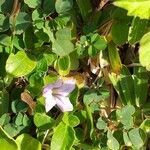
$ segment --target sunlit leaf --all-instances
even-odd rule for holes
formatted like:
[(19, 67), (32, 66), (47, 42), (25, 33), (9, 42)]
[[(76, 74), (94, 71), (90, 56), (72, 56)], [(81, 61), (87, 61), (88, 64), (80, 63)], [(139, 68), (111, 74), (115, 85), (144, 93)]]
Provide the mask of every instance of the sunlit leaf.
[(107, 144), (110, 149), (115, 150), (119, 150), (120, 145), (119, 144), (117, 140), (116, 140), (111, 132), (111, 131), (108, 130), (107, 137), (108, 139)]
[(45, 114), (37, 113), (34, 115), (34, 122), (36, 126), (40, 131), (44, 131), (49, 129), (53, 127), (52, 126), (54, 125), (54, 120), (50, 117)]
[(21, 150), (29, 150), (33, 149), (34, 150), (34, 149), (37, 150), (41, 150), (41, 143), (36, 139), (27, 134), (21, 134), (21, 135), (17, 137), (16, 141), (18, 146)]
[(1, 149), (6, 150), (10, 149), (11, 150), (17, 150), (18, 148), (18, 147), (15, 141), (1, 128), (3, 127), (0, 127), (0, 145)]
[(146, 69), (150, 71), (150, 64), (149, 57), (150, 59), (149, 53), (150, 55), (150, 48), (149, 50), (150, 44), (150, 32), (149, 32), (143, 36), (140, 42), (139, 56), (140, 62), (145, 68), (146, 66)]
[(28, 57), (24, 51), (19, 51), (18, 53), (14, 55), (13, 53), (9, 55), (9, 56), (6, 63), (6, 69), (7, 73), (8, 73), (13, 76), (18, 77), (19, 77), (29, 74), (36, 66), (36, 61), (33, 60)]
[(24, 0), (24, 1), (29, 7), (34, 8), (38, 6), (38, 3), (39, 5), (41, 1), (39, 0), (34, 0), (30, 1), (28, 0)]
[(114, 5), (116, 5), (117, 6), (125, 9), (128, 10), (128, 15), (133, 16), (137, 16), (141, 18), (142, 19), (149, 19), (150, 17), (150, 1), (148, 0), (115, 0)]
[(56, 128), (54, 131), (54, 132), (51, 143), (51, 150), (57, 150), (55, 149), (60, 150), (70, 150), (72, 146), (75, 139), (75, 133), (72, 127), (71, 127), (67, 125), (62, 122), (60, 122), (60, 123)]

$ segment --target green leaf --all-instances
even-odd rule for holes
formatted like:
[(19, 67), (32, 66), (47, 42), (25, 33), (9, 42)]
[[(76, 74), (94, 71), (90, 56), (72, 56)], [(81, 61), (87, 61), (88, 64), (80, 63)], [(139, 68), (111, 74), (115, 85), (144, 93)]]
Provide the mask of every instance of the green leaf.
[(58, 76), (56, 74), (52, 74), (52, 73), (48, 75), (43, 78), (44, 82), (44, 86), (47, 86), (49, 84), (54, 83), (58, 80)]
[(53, 44), (52, 45), (53, 47), (52, 48), (53, 52), (60, 56), (65, 56), (69, 54), (74, 51), (74, 47), (73, 43), (68, 40), (54, 40)]
[(109, 59), (112, 69), (112, 71), (116, 73), (116, 74), (120, 73), (122, 67), (121, 60), (119, 55), (118, 50), (116, 47), (116, 46), (113, 42), (109, 42), (108, 45), (108, 51)]
[(40, 131), (44, 131), (49, 129), (53, 127), (54, 123), (54, 120), (50, 117), (45, 114), (37, 113), (34, 115), (34, 123), (36, 126)]
[(19, 132), (25, 127), (21, 126), (18, 126), (17, 128), (16, 124), (12, 123), (9, 123), (4, 126), (4, 129), (11, 137), (15, 137), (18, 133), (19, 135)]
[(128, 134), (129, 134), (129, 137), (133, 145), (136, 149), (139, 149), (143, 147), (144, 143), (144, 142), (140, 133), (140, 129), (136, 128), (135, 128), (131, 130), (130, 130)]
[(71, 127), (67, 125), (62, 122), (61, 121), (54, 131), (54, 133), (52, 137), (51, 146), (51, 150), (71, 150), (71, 148), (74, 142), (75, 138), (75, 132), (72, 127)]
[(79, 66), (79, 61), (76, 51), (75, 50), (74, 52), (70, 53), (69, 57), (70, 55), (70, 70), (76, 70)]
[(144, 132), (145, 131), (147, 133), (149, 133), (150, 131), (150, 119), (145, 119), (140, 126), (141, 130), (142, 128)]
[(132, 145), (131, 140), (129, 138), (128, 133), (124, 131), (123, 134), (123, 136), (124, 142), (126, 146), (130, 146), (131, 148)]
[(140, 42), (139, 57), (140, 62), (145, 68), (146, 66), (146, 69), (150, 71), (150, 60), (149, 62), (150, 54), (150, 47), (149, 49), (150, 45), (150, 32), (149, 32), (143, 36)]
[(12, 139), (14, 138), (12, 138), (3, 130), (1, 126), (0, 127), (0, 145), (1, 149), (6, 150), (17, 150), (18, 148), (16, 142)]
[(15, 34), (20, 34), (24, 32), (31, 24), (31, 17), (29, 13), (21, 12), (20, 12), (16, 18), (15, 25), (14, 27), (14, 22), (11, 22), (11, 25), (12, 23), (14, 30), (15, 28)]
[(41, 57), (37, 63), (36, 70), (36, 72), (40, 73), (44, 73), (47, 72), (48, 68), (47, 61), (45, 57)]
[(96, 56), (97, 52), (97, 48), (96, 50), (91, 44), (88, 48), (88, 53), (90, 57)]
[(105, 37), (103, 37), (98, 34), (93, 34), (91, 37), (91, 42), (92, 44), (98, 51), (103, 50), (107, 47), (107, 43), (105, 39), (103, 38)]
[(85, 22), (88, 21), (89, 18), (87, 18), (91, 16), (90, 15), (92, 11), (92, 6), (90, 0), (76, 0), (80, 11), (83, 19)]
[[(100, 147), (94, 146), (90, 144), (86, 143), (82, 143), (78, 145), (78, 148), (84, 150), (100, 150)], [(105, 149), (101, 148), (101, 150), (109, 150), (106, 148), (107, 149), (103, 148)]]
[(18, 127), (19, 126), (23, 124), (23, 114), (19, 112), (16, 118), (15, 123)]
[(93, 121), (92, 112), (91, 108), (87, 105), (85, 105), (86, 109), (85, 107), (86, 111), (86, 115), (87, 119), (86, 118), (87, 130), (87, 134), (92, 140), (93, 137), (94, 125)]
[(118, 142), (114, 137), (110, 130), (108, 130), (107, 135), (108, 140), (107, 143), (108, 147), (112, 150), (119, 150), (120, 146)]
[(88, 91), (84, 94), (83, 101), (85, 105), (90, 105), (94, 100), (94, 102), (98, 102), (102, 100), (103, 98), (101, 94), (99, 93), (97, 92), (99, 91), (94, 90), (90, 90)]
[[(0, 53), (0, 75), (1, 77), (5, 77), (6, 79), (7, 77), (5, 77), (6, 76), (6, 70), (5, 70), (6, 61), (8, 58), (9, 55), (8, 53), (2, 52), (2, 53)], [(6, 84), (6, 83), (5, 83)], [(2, 84), (1, 85), (2, 85)], [(6, 85), (5, 85), (6, 86)], [(1, 89), (1, 88), (0, 89)]]
[(106, 131), (107, 129), (107, 123), (101, 118), (99, 118), (96, 124), (96, 126), (99, 130), (103, 130)]
[[(107, 43), (105, 39), (103, 39), (105, 38), (99, 35), (100, 34), (94, 33), (96, 34), (91, 34), (90, 37), (90, 43), (91, 43), (88, 48), (88, 52), (89, 56), (96, 56), (96, 54), (100, 52), (100, 51), (105, 49), (107, 47)], [(86, 41), (84, 41), (84, 36), (82, 36), (81, 40), (80, 38), (81, 42), (81, 44), (83, 39), (83, 43), (84, 45)]]
[(36, 30), (35, 33), (35, 34), (38, 39), (38, 40), (40, 43), (49, 42), (50, 38), (49, 40), (49, 36), (45, 31), (45, 29), (38, 29), (40, 30)]
[(70, 28), (65, 28), (58, 30), (56, 33), (56, 39), (61, 40), (71, 40), (72, 39), (71, 30)]
[(31, 125), (31, 121), (29, 117), (25, 114), (24, 113), (23, 119), (23, 123), (22, 121), (23, 125), (23, 126), (27, 126)]
[(21, 135), (17, 137), (16, 141), (18, 145), (18, 147), (22, 150), (32, 150), (30, 149), (35, 150), (41, 150), (41, 143), (36, 139), (27, 134), (21, 134)]
[(120, 82), (120, 76), (114, 73), (110, 73), (112, 74), (109, 74), (109, 78), (113, 85), (115, 89), (118, 94), (121, 101), (123, 105), (126, 105), (127, 103), (126, 99), (123, 93)]
[(28, 74), (33, 71), (36, 66), (36, 62), (35, 61), (30, 59), (26, 54), (24, 51), (18, 51), (20, 52), (16, 52), (18, 53), (14, 55), (13, 53), (10, 54), (7, 60), (6, 65), (6, 72), (13, 76), (18, 77), (20, 77)]
[(3, 14), (0, 14), (0, 32), (3, 32), (9, 29), (9, 18), (4, 16)]
[(115, 2), (113, 4), (117, 6), (125, 9), (128, 10), (128, 15), (131, 16), (137, 16), (141, 18), (142, 19), (149, 19), (150, 17), (150, 1), (148, 0), (127, 0), (129, 1), (125, 0), (115, 0)]
[(73, 127), (77, 126), (80, 122), (80, 121), (77, 116), (68, 114), (69, 113), (65, 113), (62, 119), (64, 123), (68, 125), (69, 126)]
[[(134, 82), (134, 89), (136, 105), (139, 107), (140, 107), (145, 104), (146, 100), (147, 100), (148, 88), (148, 76), (147, 72), (145, 68), (141, 66), (142, 67), (134, 67), (134, 76), (133, 74)], [(144, 89), (146, 90), (143, 90)]]
[(54, 12), (55, 10), (55, 0), (44, 0), (43, 4), (43, 8), (44, 14), (48, 15)]
[(22, 112), (26, 112), (28, 108), (28, 105), (22, 101), (18, 100), (14, 100), (13, 102), (12, 100), (11, 107), (12, 111), (15, 113)]
[(33, 28), (32, 27), (28, 27), (23, 34), (23, 41), (26, 49), (31, 50), (33, 50), (35, 47), (34, 43), (35, 43), (36, 38), (34, 34)]
[(32, 14), (32, 17), (33, 23), (38, 29), (42, 29), (44, 25), (44, 17), (42, 13), (42, 10), (37, 8), (37, 9), (34, 10)]
[(57, 58), (56, 54), (52, 53), (44, 53), (43, 55), (45, 58), (47, 62), (48, 67), (49, 66), (53, 64), (54, 60), (58, 59)]
[(74, 92), (71, 92), (69, 96), (70, 100), (74, 107), (75, 106), (78, 104), (79, 91), (79, 88), (78, 87), (74, 87), (76, 88), (72, 91)]
[(142, 37), (148, 30), (149, 24), (149, 20), (141, 19), (139, 17), (135, 17), (132, 22), (129, 32), (128, 39), (130, 44), (134, 44), (138, 42), (139, 42)]
[(23, 40), (21, 35), (17, 35), (19, 36), (15, 35), (13, 38), (13, 46), (19, 50), (23, 50), (25, 48)]
[(127, 104), (126, 106), (121, 109), (122, 110), (118, 110), (116, 111), (117, 115), (119, 121), (120, 119), (120, 121), (124, 126), (125, 129), (129, 129), (133, 127), (134, 124), (132, 115), (135, 113), (135, 108), (131, 105), (128, 106)]
[(135, 96), (133, 88), (134, 90), (134, 82), (133, 78), (128, 69), (128, 67), (127, 69), (124, 65), (121, 70), (120, 81), (120, 83), (122, 91), (123, 94), (127, 104), (132, 105), (130, 104), (135, 105)]
[(12, 10), (13, 5), (13, 1), (11, 0), (1, 0), (0, 3), (0, 12), (4, 14), (9, 13), (10, 14)]
[(127, 43), (129, 29), (129, 25), (125, 22), (119, 21), (114, 21), (113, 26), (112, 24), (111, 32), (112, 38), (114, 42), (114, 43), (120, 45), (125, 44), (126, 41)]
[(2, 126), (8, 124), (10, 121), (11, 120), (10, 115), (5, 113), (6, 114), (3, 114), (0, 118), (0, 125)]
[(5, 90), (7, 89), (2, 89), (4, 90), (0, 91), (0, 115), (1, 115), (8, 112), (9, 108), (9, 95), (7, 91)]
[(0, 44), (4, 46), (10, 46), (11, 44), (11, 37), (5, 34), (1, 34), (0, 37)]
[(112, 18), (116, 21), (121, 21), (125, 23), (129, 22), (130, 20), (131, 22), (132, 17), (128, 16), (127, 15), (127, 10), (117, 7), (117, 9), (116, 7), (112, 13)]
[(41, 2), (40, 0), (34, 0), (30, 1), (28, 0), (24, 0), (24, 1), (30, 8), (34, 8), (38, 6)]
[(73, 5), (73, 0), (57, 0), (55, 4), (55, 6), (57, 13), (61, 14), (65, 13), (70, 10), (72, 9)]
[[(28, 90), (33, 94), (31, 95), (38, 96), (41, 94), (42, 93), (40, 93), (44, 85), (43, 80), (43, 76), (45, 72), (42, 72), (40, 69), (38, 73), (38, 69), (37, 72), (33, 73), (29, 78), (29, 83), (30, 83), (28, 87)], [(45, 68), (40, 68), (43, 69)]]
[(68, 56), (64, 56), (66, 57), (60, 57), (58, 60), (56, 66), (57, 64), (56, 69), (57, 69), (59, 74), (64, 76), (68, 74), (69, 74), (70, 68), (70, 57)]

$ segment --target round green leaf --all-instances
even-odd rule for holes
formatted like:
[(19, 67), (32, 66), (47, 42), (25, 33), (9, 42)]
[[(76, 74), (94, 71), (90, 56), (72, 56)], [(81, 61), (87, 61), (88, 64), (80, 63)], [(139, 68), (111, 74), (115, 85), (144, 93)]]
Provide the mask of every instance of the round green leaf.
[(111, 131), (108, 130), (107, 136), (108, 140), (107, 143), (108, 147), (112, 150), (119, 150), (120, 145), (119, 144), (119, 143), (116, 139), (111, 132)]
[(137, 150), (138, 149), (139, 149), (143, 147), (144, 143), (143, 136), (142, 138), (141, 132), (139, 128), (135, 128), (129, 131), (129, 137), (131, 141), (131, 142)]
[(47, 130), (53, 126), (54, 122), (54, 120), (50, 117), (45, 114), (36, 113), (34, 116), (34, 122), (38, 129), (39, 128), (41, 131), (46, 130)]
[(58, 63), (56, 65), (56, 69), (57, 69), (60, 75), (64, 76), (68, 74), (70, 70), (70, 57), (68, 56), (64, 56), (66, 57), (60, 57), (56, 63)]
[(97, 122), (96, 127), (100, 130), (105, 130), (106, 132), (107, 128), (107, 123), (103, 120), (101, 119), (103, 118), (99, 118)]
[(72, 42), (68, 40), (62, 40), (56, 39), (58, 40), (54, 40), (52, 47), (53, 46), (52, 48), (54, 53), (55, 53), (60, 56), (65, 56), (69, 54), (74, 51), (74, 46)]
[(68, 56), (64, 56), (66, 57), (59, 58), (58, 63), (58, 65), (59, 69), (65, 71), (69, 69), (70, 67), (70, 57)]
[(73, 1), (71, 0), (57, 0), (55, 4), (56, 11), (61, 14), (66, 12), (72, 9), (73, 5)]
[(15, 54), (10, 54), (10, 55), (7, 60), (6, 65), (6, 72), (13, 76), (18, 77), (24, 76), (28, 74), (33, 71), (33, 70), (36, 66), (36, 62), (35, 61), (30, 59), (26, 54), (24, 51), (19, 51), (18, 53), (14, 55)]

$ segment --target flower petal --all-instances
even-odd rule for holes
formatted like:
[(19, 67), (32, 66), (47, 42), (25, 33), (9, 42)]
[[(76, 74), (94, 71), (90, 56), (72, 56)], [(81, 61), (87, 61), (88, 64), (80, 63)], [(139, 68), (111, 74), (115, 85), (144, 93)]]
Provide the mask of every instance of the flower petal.
[(43, 93), (43, 94), (49, 92), (49, 90), (52, 90), (54, 88), (60, 88), (58, 87), (62, 86), (63, 82), (61, 79), (58, 79), (55, 83), (49, 84), (45, 87), (44, 86)]
[(56, 97), (55, 98), (56, 104), (60, 109), (62, 112), (71, 111), (73, 110), (73, 106), (70, 101), (68, 97), (58, 96)]
[(55, 97), (50, 93), (48, 93), (43, 96), (46, 98), (45, 101), (45, 106), (46, 112), (50, 111), (56, 104)]
[(75, 81), (76, 83), (75, 79), (67, 79), (69, 80), (64, 80), (62, 86), (60, 86), (59, 89), (58, 87), (56, 91), (58, 92), (54, 94), (58, 95), (56, 94), (60, 95), (64, 96), (64, 97), (69, 95), (69, 93), (70, 93), (74, 90), (75, 86)]

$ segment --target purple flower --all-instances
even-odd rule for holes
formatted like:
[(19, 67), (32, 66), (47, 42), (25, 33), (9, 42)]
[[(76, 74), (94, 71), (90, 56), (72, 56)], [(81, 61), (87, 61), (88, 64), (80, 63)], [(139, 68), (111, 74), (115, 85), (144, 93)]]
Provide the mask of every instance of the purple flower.
[(71, 93), (74, 90), (75, 86), (75, 80), (72, 78), (68, 78), (70, 79), (64, 79), (66, 80), (60, 79), (58, 79), (55, 83), (47, 85), (44, 89), (43, 91), (43, 95), (45, 98), (45, 108), (47, 113), (50, 110), (56, 105), (59, 107), (62, 112), (71, 111), (73, 110), (73, 106), (70, 101), (68, 96), (70, 92)]

